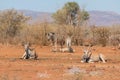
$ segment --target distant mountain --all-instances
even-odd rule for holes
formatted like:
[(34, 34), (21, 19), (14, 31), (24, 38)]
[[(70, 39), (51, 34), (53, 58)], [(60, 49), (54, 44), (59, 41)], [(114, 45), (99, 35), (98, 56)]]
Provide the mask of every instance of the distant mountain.
[(94, 25), (92, 24), (99, 25), (107, 25), (120, 24), (120, 14), (114, 13), (115, 12), (105, 11), (89, 11), (90, 17), (90, 21), (89, 19), (90, 23), (90, 24)]
[(28, 10), (18, 10), (27, 16), (30, 16), (31, 18), (31, 22), (30, 20), (31, 23), (40, 22), (46, 22), (44, 21), (49, 22), (53, 22), (52, 15), (52, 13), (44, 12), (40, 12)]
[[(92, 25), (102, 25), (100, 26), (105, 25), (103, 26), (108, 25), (106, 26), (116, 24), (120, 24), (120, 14), (114, 13), (115, 12), (103, 11), (88, 11), (89, 15), (90, 13), (90, 17), (89, 24)], [(53, 20), (51, 16), (52, 16), (52, 13), (46, 12), (41, 12), (26, 10), (20, 10), (18, 11), (22, 12), (27, 16), (31, 16), (32, 18), (31, 23), (38, 22), (38, 21), (41, 22), (45, 21), (49, 22), (53, 22)]]

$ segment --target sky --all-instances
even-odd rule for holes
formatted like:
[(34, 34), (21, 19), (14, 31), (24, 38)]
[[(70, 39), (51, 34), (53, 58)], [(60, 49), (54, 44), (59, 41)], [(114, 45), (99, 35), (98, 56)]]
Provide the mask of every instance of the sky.
[(65, 3), (73, 1), (77, 2), (79, 4), (80, 8), (83, 8), (88, 11), (94, 10), (101, 11), (110, 11), (115, 12), (120, 14), (120, 0), (0, 0), (0, 10), (9, 9), (13, 8), (19, 10), (30, 10), (44, 12), (55, 12), (59, 9), (63, 7), (61, 6), (64, 6)]

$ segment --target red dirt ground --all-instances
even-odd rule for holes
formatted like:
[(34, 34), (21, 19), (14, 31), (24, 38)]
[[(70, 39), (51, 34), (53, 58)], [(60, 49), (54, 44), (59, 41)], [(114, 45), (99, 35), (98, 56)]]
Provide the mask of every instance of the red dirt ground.
[(24, 52), (23, 47), (21, 46), (6, 46), (0, 45), (0, 80), (120, 80), (120, 50), (116, 49), (112, 49), (112, 47), (94, 47), (95, 51), (92, 52), (94, 53), (98, 53), (98, 52), (102, 53), (107, 56), (108, 60), (107, 63), (81, 63), (80, 61), (82, 53), (82, 51), (81, 47), (72, 47), (74, 48), (76, 52), (72, 54), (70, 53), (64, 53), (56, 52), (58, 53), (50, 52), (50, 46), (45, 47), (35, 46), (34, 46), (39, 56), (38, 60), (24, 60), (20, 59), (20, 58)]

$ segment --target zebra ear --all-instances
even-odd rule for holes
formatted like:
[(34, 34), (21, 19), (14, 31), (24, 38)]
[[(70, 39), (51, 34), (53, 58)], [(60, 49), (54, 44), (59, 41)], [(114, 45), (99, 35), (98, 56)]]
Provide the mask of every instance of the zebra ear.
[(81, 46), (82, 51), (84, 51), (84, 52), (88, 49), (84, 46), (85, 45)]
[(27, 42), (27, 45), (29, 46), (33, 45), (29, 42)]

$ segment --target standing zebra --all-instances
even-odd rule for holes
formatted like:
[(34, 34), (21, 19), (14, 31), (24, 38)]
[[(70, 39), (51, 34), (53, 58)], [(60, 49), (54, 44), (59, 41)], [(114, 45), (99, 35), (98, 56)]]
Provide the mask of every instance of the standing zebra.
[(46, 33), (46, 38), (47, 36), (48, 41), (50, 41), (52, 45), (52, 51), (55, 52), (57, 51), (57, 38), (55, 33), (53, 32), (48, 32), (50, 33)]
[(60, 51), (63, 52), (68, 52), (72, 53), (76, 51), (72, 49), (74, 48), (71, 47), (71, 43), (72, 37), (68, 36), (66, 39), (66, 46), (68, 47), (64, 48), (61, 48)]
[[(64, 36), (60, 37), (53, 32), (48, 32), (50, 33), (46, 33), (46, 34), (48, 41), (50, 41), (53, 47), (52, 48), (53, 53), (54, 52), (58, 51), (58, 44), (60, 44), (60, 51), (63, 52), (73, 52), (73, 50), (71, 46), (71, 37), (69, 35), (66, 39), (65, 41), (65, 36), (64, 38)], [(63, 46), (65, 43), (65, 42), (66, 40), (66, 43), (67, 48), (63, 48)]]

